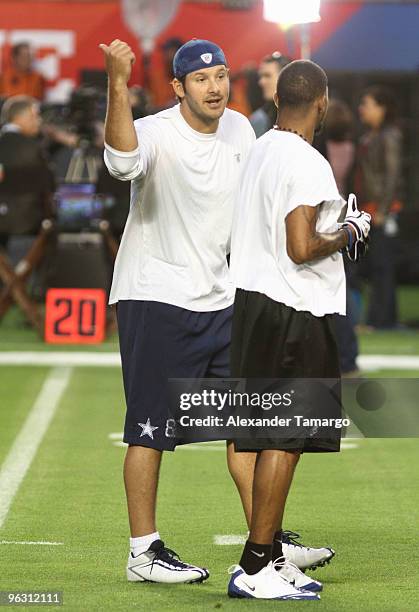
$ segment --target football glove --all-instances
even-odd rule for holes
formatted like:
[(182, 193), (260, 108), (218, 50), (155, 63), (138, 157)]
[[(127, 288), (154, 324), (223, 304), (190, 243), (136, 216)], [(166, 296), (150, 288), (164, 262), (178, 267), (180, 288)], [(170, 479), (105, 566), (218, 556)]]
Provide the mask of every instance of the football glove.
[(368, 249), (369, 235), (371, 227), (371, 215), (366, 212), (357, 210), (357, 200), (355, 195), (351, 193), (348, 198), (346, 215), (344, 221), (340, 226), (340, 230), (345, 228), (351, 233), (349, 243), (344, 249), (351, 261), (358, 262), (364, 256)]

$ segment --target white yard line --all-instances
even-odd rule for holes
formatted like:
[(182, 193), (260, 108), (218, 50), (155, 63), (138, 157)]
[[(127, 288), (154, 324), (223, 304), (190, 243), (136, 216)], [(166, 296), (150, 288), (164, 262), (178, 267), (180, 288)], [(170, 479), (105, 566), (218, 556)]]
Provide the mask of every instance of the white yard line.
[(33, 460), (47, 430), (70, 380), (72, 370), (70, 368), (56, 367), (48, 375), (22, 427), (0, 469), (0, 528), (2, 527), (15, 496)]
[(215, 545), (244, 545), (248, 536), (242, 535), (236, 535), (230, 534), (228, 535), (214, 535), (213, 541)]
[(77, 366), (112, 367), (121, 366), (120, 354), (116, 352), (109, 352), (103, 353), (90, 351), (86, 352), (46, 351), (31, 352), (23, 351), (18, 351), (8, 352), (0, 352), (0, 365), (45, 366), (55, 366), (72, 367)]
[(357, 359), (358, 367), (362, 370), (376, 370), (383, 369), (400, 370), (419, 369), (419, 356), (409, 355), (360, 355)]
[(47, 546), (60, 546), (65, 544), (63, 542), (59, 542), (37, 541), (10, 541), (2, 540), (1, 542), (0, 540), (0, 545), (26, 545)]
[[(5, 351), (0, 353), (0, 365), (61, 366), (71, 367), (80, 366), (111, 367), (116, 367), (121, 365), (119, 352), (100, 352), (88, 351), (84, 352), (50, 351)], [(360, 355), (358, 358), (358, 364), (361, 370), (371, 370), (386, 369), (399, 370), (419, 369), (419, 356), (413, 355)]]

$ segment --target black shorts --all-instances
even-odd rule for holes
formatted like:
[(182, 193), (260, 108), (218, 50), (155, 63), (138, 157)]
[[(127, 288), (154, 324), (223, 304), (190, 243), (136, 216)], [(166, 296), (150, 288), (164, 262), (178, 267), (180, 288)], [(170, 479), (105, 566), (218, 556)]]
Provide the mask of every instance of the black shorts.
[[(263, 294), (239, 289), (236, 293), (233, 318), (231, 354), (231, 376), (239, 378), (282, 379), (308, 378), (323, 379), (340, 379), (339, 360), (332, 315), (317, 317), (306, 311), (299, 311), (271, 299)], [(286, 439), (259, 438), (235, 440), (236, 451), (251, 451), (267, 449), (290, 450), (305, 452), (336, 452), (340, 450), (340, 429), (331, 438), (323, 439), (290, 438)]]
[(145, 446), (161, 450), (174, 450), (179, 441), (173, 435), (173, 422), (169, 414), (169, 378), (228, 378), (230, 374), (229, 359), (233, 307), (211, 312), (196, 312), (159, 302), (132, 300), (118, 301), (117, 314), (124, 387), (127, 407), (123, 441), (131, 445)]

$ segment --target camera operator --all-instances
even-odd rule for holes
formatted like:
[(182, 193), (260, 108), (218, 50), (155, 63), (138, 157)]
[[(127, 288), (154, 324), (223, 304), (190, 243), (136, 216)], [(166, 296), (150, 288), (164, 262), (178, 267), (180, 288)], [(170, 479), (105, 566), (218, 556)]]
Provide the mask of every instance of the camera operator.
[(16, 265), (27, 253), (40, 229), (42, 220), (53, 216), (52, 196), (54, 189), (54, 180), (43, 152), (37, 139), (41, 124), (38, 102), (33, 98), (26, 96), (15, 96), (6, 100), (2, 108), (1, 117), (2, 128), (0, 134), (0, 229), (1, 243), (6, 249), (12, 264)]

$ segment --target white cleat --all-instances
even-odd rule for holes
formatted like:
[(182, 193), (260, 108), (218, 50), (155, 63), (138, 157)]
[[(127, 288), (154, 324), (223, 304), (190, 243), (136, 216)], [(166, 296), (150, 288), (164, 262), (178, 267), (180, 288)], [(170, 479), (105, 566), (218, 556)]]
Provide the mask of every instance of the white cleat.
[(322, 583), (307, 576), (295, 565), (283, 557), (274, 561), (274, 566), (279, 575), (293, 586), (298, 589), (314, 592), (320, 592), (323, 588)]
[(209, 572), (205, 569), (182, 562), (175, 552), (165, 547), (161, 540), (157, 540), (151, 544), (148, 550), (134, 557), (131, 552), (129, 556), (126, 571), (128, 581), (133, 582), (142, 582), (147, 581), (161, 583), (189, 583), (202, 582), (209, 577)]
[(291, 531), (282, 531), (282, 549), (285, 559), (304, 571), (308, 569), (314, 570), (318, 567), (321, 567), (329, 563), (335, 555), (335, 551), (331, 548), (314, 548), (305, 546), (299, 543), (297, 540), (300, 536), (299, 534)]
[(234, 598), (249, 598), (264, 599), (287, 600), (319, 600), (320, 596), (312, 592), (300, 590), (291, 585), (288, 581), (283, 578), (277, 570), (276, 563), (271, 562), (256, 574), (252, 575), (246, 574), (240, 565), (234, 565), (229, 569), (229, 573), (232, 574), (228, 585), (228, 596)]

